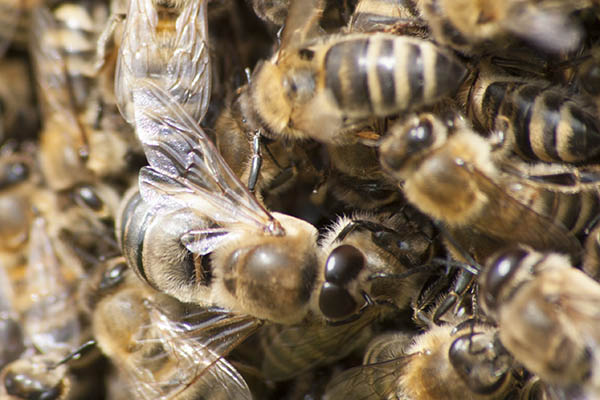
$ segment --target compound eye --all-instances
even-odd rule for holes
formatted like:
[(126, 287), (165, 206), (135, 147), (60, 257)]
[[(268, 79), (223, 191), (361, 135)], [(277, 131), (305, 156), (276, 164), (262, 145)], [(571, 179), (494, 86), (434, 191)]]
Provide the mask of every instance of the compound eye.
[(99, 288), (102, 290), (108, 289), (114, 287), (123, 281), (125, 272), (129, 266), (124, 262), (119, 262), (105, 272), (100, 283)]
[(596, 95), (600, 94), (600, 65), (593, 64), (589, 69), (586, 74), (585, 73), (582, 80), (581, 78), (581, 82), (583, 89), (592, 95)]
[(417, 125), (408, 130), (407, 135), (407, 145), (409, 154), (413, 154), (418, 152), (429, 147), (433, 144), (434, 140), (433, 129), (432, 123), (427, 119), (421, 119)]
[(322, 288), (319, 297), (319, 307), (324, 316), (329, 319), (343, 319), (350, 316), (356, 311), (357, 305), (355, 301), (348, 291), (341, 287), (333, 284), (325, 282)]
[(476, 393), (483, 394), (488, 394), (493, 393), (502, 386), (511, 367), (511, 357), (498, 342), (488, 334), (468, 333), (457, 338), (452, 344), (449, 350), (449, 360), (459, 376), (464, 380), (470, 390)]
[(16, 162), (8, 164), (4, 167), (1, 173), (0, 180), (0, 189), (6, 188), (21, 182), (25, 181), (29, 176), (29, 168), (25, 163), (21, 162)]
[(93, 188), (89, 186), (85, 185), (78, 188), (75, 194), (77, 199), (94, 211), (98, 211), (102, 209), (104, 204), (102, 200), (98, 196)]
[(516, 248), (504, 252), (491, 259), (484, 273), (482, 284), (483, 300), (488, 309), (492, 311), (496, 310), (499, 305), (501, 293), (503, 289), (510, 280), (519, 267), (521, 262), (529, 253), (525, 250), (520, 248)]
[(47, 383), (23, 373), (15, 373), (11, 371), (5, 374), (4, 385), (8, 394), (12, 394), (18, 398), (40, 400), (52, 400), (59, 399), (61, 393), (58, 387), (47, 387)]
[(341, 286), (346, 284), (358, 276), (359, 272), (364, 269), (366, 263), (364, 255), (356, 247), (349, 245), (340, 245), (332, 251), (327, 259), (326, 263), (325, 278), (327, 282), (334, 283)]

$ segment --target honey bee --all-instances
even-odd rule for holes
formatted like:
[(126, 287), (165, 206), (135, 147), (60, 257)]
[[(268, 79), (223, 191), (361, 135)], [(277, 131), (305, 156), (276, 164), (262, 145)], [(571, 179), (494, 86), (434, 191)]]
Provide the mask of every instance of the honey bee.
[(265, 130), (263, 134), (270, 137), (281, 136), (294, 139), (313, 138), (319, 141), (339, 144), (356, 142), (355, 131), (366, 124), (367, 119), (373, 117), (383, 117), (423, 105), (433, 103), (455, 92), (466, 75), (466, 68), (458, 59), (432, 43), (419, 39), (383, 33), (364, 34), (330, 35), (309, 39), (316, 29), (315, 25), (322, 9), (319, 0), (311, 2), (297, 1), (292, 4), (282, 38), (282, 45), (272, 58), (259, 64), (254, 70), (250, 86), (250, 95), (255, 113)]
[[(362, 291), (377, 297), (376, 286), (385, 294), (387, 290), (397, 295), (398, 284), (388, 285), (366, 281), (371, 263), (381, 268), (411, 268), (411, 257), (420, 254), (421, 248), (399, 248), (404, 235), (385, 225), (375, 243), (365, 249), (368, 259), (358, 248), (361, 244), (328, 248), (330, 244), (317, 246), (317, 229), (308, 222), (280, 213), (271, 213), (261, 206), (229, 168), (205, 134), (177, 104), (161, 89), (147, 81), (147, 92), (154, 95), (152, 106), (143, 110), (144, 119), (139, 118), (138, 127), (149, 129), (158, 140), (146, 143), (146, 151), (150, 165), (140, 171), (140, 194), (134, 192), (124, 199), (117, 223), (117, 235), (127, 261), (141, 279), (150, 285), (185, 302), (199, 303), (206, 306), (217, 305), (233, 311), (283, 324), (294, 324), (303, 321), (310, 313), (334, 320), (346, 320), (357, 314), (366, 301)], [(340, 223), (350, 226), (343, 236), (357, 229), (355, 225), (377, 230), (379, 225), (372, 222), (358, 224)], [(328, 260), (337, 260), (336, 272), (325, 273)], [(387, 252), (396, 257), (396, 261), (390, 265), (390, 256)], [(279, 299), (277, 307), (273, 307), (272, 299)]]
[(598, 341), (598, 319), (597, 306), (600, 300), (600, 287), (598, 283), (573, 266), (566, 256), (556, 253), (541, 253), (524, 246), (506, 248), (491, 257), (480, 279), (480, 299), (483, 310), (498, 322), (500, 339), (508, 351), (529, 370), (545, 381), (567, 394), (566, 398), (574, 398), (580, 395), (595, 399), (600, 393), (600, 384), (598, 362), (595, 353)]
[[(115, 176), (127, 168), (127, 156), (131, 141), (125, 133), (112, 129), (102, 130), (88, 119), (90, 93), (94, 90), (94, 79), (95, 73), (93, 65), (95, 48), (94, 38), (99, 34), (94, 29), (102, 20), (95, 21), (91, 18), (105, 9), (104, 8), (88, 10), (82, 6), (65, 3), (52, 12), (43, 6), (34, 10), (33, 19), (33, 28), (35, 40), (32, 40), (32, 54), (39, 91), (43, 107), (43, 129), (40, 136), (40, 161), (42, 169), (50, 187), (56, 190), (63, 190), (81, 182), (93, 181), (97, 177)], [(80, 48), (72, 49), (74, 41)]]
[(40, 354), (16, 360), (4, 368), (0, 373), (0, 379), (2, 383), (0, 386), (0, 395), (4, 400), (44, 399), (65, 400), (73, 397), (69, 397), (71, 389), (71, 378), (68, 373), (68, 367), (65, 365), (57, 365), (58, 360), (55, 354)]
[(91, 312), (92, 328), (98, 345), (104, 354), (110, 358), (127, 381), (127, 388), (136, 398), (147, 399), (165, 398), (182, 400), (199, 398), (232, 399), (252, 399), (251, 393), (243, 378), (230, 363), (222, 357), (260, 326), (260, 322), (253, 318), (231, 314), (217, 310), (191, 308), (169, 296), (153, 290), (139, 280), (127, 266), (123, 257), (111, 259), (100, 265), (96, 273), (81, 290), (82, 305)]
[[(135, 124), (134, 107), (136, 103), (144, 107), (146, 94), (136, 86), (136, 79), (151, 79), (169, 93), (197, 121), (201, 121), (207, 109), (210, 93), (211, 78), (207, 42), (208, 38), (207, 25), (207, 0), (197, 1), (172, 1), (137, 0), (130, 1), (122, 40), (119, 50), (115, 76), (115, 93), (119, 109), (126, 120), (131, 124)], [(145, 143), (144, 138), (139, 139)]]
[(475, 323), (455, 326), (449, 325), (437, 326), (415, 337), (405, 333), (384, 334), (377, 337), (370, 344), (365, 355), (363, 365), (343, 372), (334, 378), (327, 387), (324, 399), (328, 400), (343, 399), (349, 397), (363, 400), (370, 399), (404, 399), (408, 400), (425, 399), (504, 399), (516, 392), (516, 382), (512, 375), (512, 358), (497, 339), (496, 329), (483, 324)]
[[(422, 285), (424, 277), (420, 275), (406, 276), (402, 279), (370, 279), (375, 274), (397, 274), (410, 272), (410, 267), (427, 264), (433, 255), (432, 226), (400, 213), (392, 217), (382, 215), (356, 214), (351, 218), (343, 218), (334, 223), (319, 245), (327, 256), (325, 263), (325, 282), (321, 285), (318, 301), (318, 309), (331, 323), (323, 325), (319, 320), (300, 325), (268, 325), (259, 333), (263, 351), (261, 369), (266, 379), (277, 381), (289, 379), (317, 366), (331, 363), (344, 357), (364, 344), (370, 338), (375, 321), (389, 315), (393, 310), (403, 310), (416, 295), (416, 289)], [(381, 303), (391, 307), (367, 307), (371, 304)]]
[[(464, 250), (476, 255), (476, 259), (484, 260), (492, 253), (507, 244), (525, 243), (540, 250), (558, 250), (578, 258), (581, 254), (581, 245), (574, 235), (586, 227), (593, 214), (581, 213), (575, 204), (586, 198), (587, 188), (573, 193), (571, 189), (561, 190), (505, 173), (491, 160), (491, 144), (473, 131), (459, 114), (452, 120), (445, 120), (430, 113), (422, 113), (409, 118), (392, 129), (381, 145), (381, 164), (402, 183), (402, 188), (409, 202), (426, 214), (443, 223)], [(596, 189), (591, 186), (592, 200)], [(455, 254), (460, 259), (464, 258), (461, 254)]]
[(482, 51), (494, 44), (499, 47), (512, 37), (522, 39), (544, 50), (556, 52), (573, 50), (579, 45), (583, 32), (577, 21), (568, 15), (579, 7), (578, 2), (556, 1), (544, 1), (540, 2), (515, 0), (505, 1), (484, 1), (464, 0), (459, 3), (446, 0), (419, 0), (415, 3), (430, 26), (433, 37), (437, 42), (466, 53), (474, 53)]
[(511, 151), (528, 160), (540, 160), (548, 162), (587, 163), (595, 162), (600, 151), (600, 128), (596, 118), (580, 99), (566, 94), (566, 90), (544, 81), (508, 76), (491, 66), (483, 63), (480, 70), (474, 77), (467, 90), (463, 93), (464, 101), (469, 116), (487, 131), (497, 131), (501, 136), (501, 144), (504, 149)]

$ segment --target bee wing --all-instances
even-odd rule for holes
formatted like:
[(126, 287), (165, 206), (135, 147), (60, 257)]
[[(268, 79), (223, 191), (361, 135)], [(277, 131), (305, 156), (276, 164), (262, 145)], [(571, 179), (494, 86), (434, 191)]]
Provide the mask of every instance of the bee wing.
[(139, 83), (145, 86), (148, 97), (146, 106), (136, 108), (136, 129), (143, 132), (140, 136), (144, 137), (143, 144), (150, 166), (142, 168), (139, 179), (140, 193), (144, 200), (151, 204), (180, 208), (186, 207), (213, 221), (218, 225), (244, 225), (249, 228), (271, 235), (281, 235), (285, 233), (279, 223), (256, 199), (240, 181), (223, 159), (214, 145), (203, 131), (171, 96), (152, 82), (146, 80)]
[[(266, 327), (262, 332), (261, 340), (264, 352), (263, 369), (270, 378), (277, 381), (291, 378), (298, 375), (299, 371), (307, 370), (318, 365), (332, 362), (344, 357), (366, 341), (371, 333), (370, 326), (374, 318), (364, 315), (359, 319), (350, 323), (335, 326), (317, 322), (310, 325), (291, 326), (287, 325), (274, 325)], [(295, 364), (292, 360), (302, 360), (300, 364)], [(286, 359), (281, 359), (282, 354)]]
[[(537, 212), (508, 193), (506, 188), (502, 187), (472, 165), (464, 164), (476, 181), (479, 189), (486, 194), (489, 202), (486, 208), (485, 226), (483, 222), (473, 224), (475, 228), (490, 234), (507, 242), (517, 244), (522, 243), (527, 244), (538, 250), (549, 250), (567, 253), (579, 258), (582, 251), (581, 243), (565, 228), (558, 221), (554, 221), (548, 217)], [(519, 185), (526, 185), (525, 181), (519, 181)]]
[(281, 36), (281, 41), (280, 48), (283, 49), (297, 45), (302, 43), (308, 39), (317, 35), (319, 31), (319, 21), (325, 7), (325, 2), (322, 0), (297, 0), (291, 2)]
[[(224, 311), (216, 311), (205, 309), (188, 315), (183, 319), (174, 320), (157, 306), (149, 303), (150, 326), (144, 329), (152, 329), (154, 337), (139, 340), (142, 349), (149, 343), (154, 342), (159, 344), (162, 350), (158, 354), (143, 358), (146, 363), (139, 363), (130, 365), (129, 371), (137, 385), (134, 389), (139, 396), (145, 399), (204, 398), (251, 399), (251, 393), (243, 378), (230, 363), (223, 358), (236, 346), (256, 330), (261, 323), (252, 317), (235, 315)], [(163, 367), (157, 369), (157, 364)]]
[(349, 398), (360, 400), (374, 400), (394, 398), (392, 395), (399, 392), (399, 381), (405, 367), (415, 355), (407, 355), (392, 360), (359, 366), (349, 369), (334, 377), (329, 383), (326, 388), (324, 398), (326, 400), (345, 400)]
[[(120, 111), (129, 123), (134, 123), (133, 111), (127, 105), (135, 104), (134, 91), (139, 90), (135, 85), (137, 79), (149, 78), (160, 74), (160, 85), (177, 101), (186, 108), (192, 117), (198, 122), (202, 119), (208, 107), (210, 93), (211, 79), (207, 42), (208, 38), (207, 25), (207, 0), (189, 1), (180, 2), (181, 8), (175, 22), (175, 30), (170, 38), (161, 31), (159, 17), (154, 0), (131, 0), (128, 12), (123, 39), (119, 52), (115, 78), (115, 93)], [(139, 101), (143, 101), (143, 88), (137, 96)]]
[[(28, 308), (24, 313), (25, 329), (36, 347), (43, 353), (50, 353), (57, 350), (67, 352), (78, 345), (80, 328), (74, 299), (71, 295), (72, 288), (63, 274), (53, 246), (46, 230), (46, 224), (44, 218), (38, 217), (32, 223), (29, 240), (28, 262), (26, 272), (26, 291), (32, 300)], [(61, 323), (60, 338), (50, 333), (50, 324), (65, 320), (70, 322), (67, 324)]]
[(64, 56), (60, 50), (64, 40), (58, 33), (57, 23), (49, 9), (44, 6), (38, 6), (31, 11), (31, 33), (30, 48), (39, 94), (41, 98), (42, 109), (46, 123), (50, 120), (56, 121), (65, 129), (61, 129), (66, 138), (66, 143), (72, 143), (74, 148), (79, 149), (81, 154), (87, 153), (87, 135), (84, 127), (78, 117), (76, 109), (76, 102), (70, 82), (68, 66)]

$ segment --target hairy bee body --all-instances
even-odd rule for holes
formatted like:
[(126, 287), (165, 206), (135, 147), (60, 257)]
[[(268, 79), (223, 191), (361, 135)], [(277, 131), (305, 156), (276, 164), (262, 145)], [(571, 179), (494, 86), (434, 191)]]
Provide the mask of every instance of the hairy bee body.
[[(589, 187), (554, 187), (505, 173), (493, 162), (490, 143), (469, 128), (460, 118), (450, 123), (427, 113), (412, 117), (393, 130), (381, 145), (381, 160), (384, 167), (403, 183), (403, 189), (408, 199), (413, 205), (434, 218), (444, 222), (466, 250), (475, 251), (482, 260), (508, 243), (527, 243), (536, 248), (549, 250), (560, 249), (576, 258), (580, 257), (581, 246), (574, 234), (583, 229), (595, 213), (598, 203), (597, 187), (593, 184)], [(586, 204), (583, 212), (578, 208), (580, 204)]]
[(365, 353), (363, 365), (341, 373), (330, 382), (326, 391), (325, 399), (331, 400), (343, 399), (350, 395), (357, 398), (394, 398), (410, 400), (473, 399), (473, 400), (504, 399), (516, 392), (516, 383), (511, 374), (512, 358), (495, 338), (495, 329), (475, 322), (467, 327), (447, 325), (435, 326), (423, 334), (412, 336), (407, 333), (382, 334), (371, 341)]
[(511, 150), (528, 160), (540, 160), (549, 162), (586, 163), (594, 162), (600, 152), (600, 127), (593, 113), (575, 97), (568, 96), (565, 90), (542, 81), (526, 81), (522, 79), (492, 74), (485, 71), (477, 75), (466, 101), (466, 105), (469, 115), (486, 130), (499, 132), (503, 137), (503, 145), (506, 149)]
[(291, 49), (281, 49), (272, 59), (261, 64), (254, 72), (251, 87), (251, 96), (257, 116), (273, 135), (282, 134), (287, 137), (300, 138), (312, 137), (317, 140), (327, 142), (346, 142), (351, 140), (340, 133), (354, 122), (361, 121), (373, 116), (386, 116), (423, 105), (432, 103), (454, 93), (466, 74), (466, 69), (456, 58), (433, 44), (424, 40), (381, 33), (368, 34), (350, 34), (343, 36), (327, 36), (311, 42), (302, 43)]
[(412, 24), (418, 23), (421, 14), (413, 0), (360, 0), (356, 6), (348, 24), (348, 29), (353, 32), (358, 32), (381, 31), (388, 29), (393, 29), (399, 25), (408, 26)]
[(510, 353), (527, 368), (542, 379), (563, 391), (567, 398), (582, 395), (594, 398), (600, 394), (600, 372), (596, 352), (598, 318), (596, 306), (600, 298), (600, 284), (572, 266), (566, 257), (557, 253), (540, 253), (523, 246), (505, 248), (490, 258), (480, 279), (480, 300), (484, 311), (498, 322), (500, 339)]

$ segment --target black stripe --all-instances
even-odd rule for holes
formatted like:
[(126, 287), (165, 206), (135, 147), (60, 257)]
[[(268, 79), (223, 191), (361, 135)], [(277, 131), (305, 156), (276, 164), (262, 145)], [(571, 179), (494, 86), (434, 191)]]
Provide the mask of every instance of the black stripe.
[(566, 211), (562, 218), (562, 222), (565, 227), (571, 232), (576, 226), (579, 221), (580, 213), (582, 209), (582, 192), (571, 194), (562, 193), (558, 195), (565, 197), (561, 201), (566, 203)]
[(494, 125), (495, 117), (498, 115), (500, 107), (508, 90), (509, 82), (496, 82), (487, 86), (484, 93), (481, 106), (482, 112), (480, 123), (486, 128), (491, 131), (495, 128)]
[[(394, 72), (395, 67), (394, 56), (394, 40), (387, 39), (382, 41), (382, 44), (377, 59), (378, 60), (376, 69), (377, 77), (381, 91), (381, 100), (383, 108), (387, 109), (394, 107), (396, 103), (396, 98)], [(380, 61), (386, 60), (385, 64)]]
[(454, 94), (467, 75), (467, 69), (459, 62), (455, 59), (448, 56), (442, 52), (436, 52), (435, 63), (435, 77), (436, 81), (434, 98), (437, 98), (443, 96), (450, 96)]
[(416, 105), (422, 104), (424, 93), (424, 65), (420, 47), (415, 44), (407, 44), (408, 48), (407, 62), (406, 66), (409, 85), (409, 96), (411, 100), (410, 103), (414, 103)]
[(340, 45), (336, 45), (330, 48), (325, 57), (326, 87), (330, 89), (338, 105), (342, 105), (341, 100), (343, 97), (343, 93), (342, 84), (340, 78), (340, 71), (343, 61), (342, 47)]
[(529, 138), (530, 133), (529, 129), (533, 106), (536, 98), (542, 89), (536, 86), (530, 85), (524, 85), (511, 94), (510, 98), (505, 104), (511, 103), (512, 112), (513, 127), (518, 150), (522, 153), (522, 155), (531, 159), (538, 159), (534, 152), (533, 152)]
[(544, 106), (543, 109), (543, 120), (544, 124), (543, 129), (543, 144), (545, 153), (554, 161), (561, 161), (558, 151), (556, 138), (558, 133), (558, 127), (560, 120), (560, 110), (563, 100), (561, 96), (556, 93), (550, 91), (545, 93), (543, 97)]
[(568, 105), (571, 116), (571, 125), (572, 133), (568, 140), (568, 152), (579, 157), (582, 161), (597, 157), (600, 152), (600, 132), (596, 121), (594, 117), (579, 107), (572, 103)]

